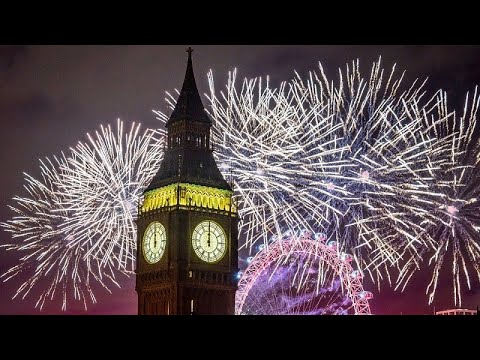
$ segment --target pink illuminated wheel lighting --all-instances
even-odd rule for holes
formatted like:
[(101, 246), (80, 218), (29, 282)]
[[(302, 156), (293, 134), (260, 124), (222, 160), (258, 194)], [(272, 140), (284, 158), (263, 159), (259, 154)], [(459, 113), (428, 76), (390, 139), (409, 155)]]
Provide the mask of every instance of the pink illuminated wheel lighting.
[(325, 242), (325, 236), (314, 236), (309, 232), (305, 232), (299, 235), (288, 236), (278, 239), (263, 248), (250, 260), (246, 269), (242, 273), (238, 283), (235, 311), (235, 315), (251, 315), (255, 314), (270, 315), (311, 315), (332, 314), (371, 315), (369, 300), (373, 297), (372, 293), (363, 289), (361, 271), (353, 269), (351, 265), (352, 256), (338, 251), (337, 243), (333, 241)]

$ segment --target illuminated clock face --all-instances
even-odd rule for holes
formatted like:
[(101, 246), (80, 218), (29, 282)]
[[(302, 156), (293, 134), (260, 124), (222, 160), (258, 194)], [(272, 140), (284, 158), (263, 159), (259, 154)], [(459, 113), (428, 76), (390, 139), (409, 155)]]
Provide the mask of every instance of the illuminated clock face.
[(221, 226), (215, 222), (210, 220), (199, 223), (193, 232), (192, 239), (192, 246), (197, 256), (202, 260), (209, 263), (214, 263), (222, 259), (226, 252), (226, 236)]
[(143, 240), (143, 254), (145, 259), (148, 263), (153, 264), (159, 261), (163, 255), (166, 245), (166, 232), (164, 226), (159, 222), (151, 222), (148, 226), (144, 233)]

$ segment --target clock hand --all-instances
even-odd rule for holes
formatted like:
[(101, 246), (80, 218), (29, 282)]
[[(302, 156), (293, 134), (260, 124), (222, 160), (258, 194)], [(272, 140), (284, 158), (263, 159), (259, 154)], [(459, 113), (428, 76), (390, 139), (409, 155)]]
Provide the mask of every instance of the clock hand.
[(208, 247), (212, 246), (210, 244), (210, 221), (209, 223), (208, 238), (207, 245)]

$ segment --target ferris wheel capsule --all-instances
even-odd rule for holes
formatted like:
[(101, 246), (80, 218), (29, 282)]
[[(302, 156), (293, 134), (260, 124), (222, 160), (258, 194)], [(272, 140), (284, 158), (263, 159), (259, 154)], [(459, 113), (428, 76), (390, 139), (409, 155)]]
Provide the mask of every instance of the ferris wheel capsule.
[(369, 300), (373, 298), (373, 294), (371, 292), (367, 291), (363, 291), (359, 293), (360, 298), (363, 299)]
[(337, 246), (337, 242), (333, 240), (331, 242), (330, 240), (327, 244), (328, 247), (333, 248)]
[(249, 264), (252, 262), (253, 258), (251, 255), (250, 257), (248, 257), (246, 261), (247, 261), (248, 265)]
[(325, 234), (321, 233), (315, 233), (314, 238), (315, 240), (320, 241), (325, 241), (326, 239), (326, 238)]
[(341, 259), (342, 261), (351, 262), (353, 259), (352, 255), (351, 255), (347, 253), (342, 253), (341, 255)]
[(313, 235), (311, 231), (307, 229), (303, 229), (302, 231), (301, 229), (300, 236), (301, 236), (309, 238), (310, 237)]
[(358, 270), (354, 270), (353, 272), (352, 270), (351, 276), (352, 278), (357, 279), (362, 279), (363, 277), (362, 273)]

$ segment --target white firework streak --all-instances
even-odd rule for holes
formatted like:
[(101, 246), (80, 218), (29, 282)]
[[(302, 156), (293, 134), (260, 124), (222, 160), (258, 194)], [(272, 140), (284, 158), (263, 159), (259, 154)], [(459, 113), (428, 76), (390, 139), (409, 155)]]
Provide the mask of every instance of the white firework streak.
[[(432, 191), (436, 191), (440, 196), (435, 197), (434, 201), (426, 204), (427, 216), (421, 225), (426, 229), (425, 237), (433, 246), (422, 249), (422, 257), (428, 258), (428, 265), (433, 265), (431, 281), (426, 289), (431, 304), (435, 298), (437, 287), (441, 274), (452, 277), (453, 298), (456, 305), (462, 305), (462, 283), (466, 283), (468, 289), (472, 288), (472, 271), (480, 283), (480, 205), (478, 200), (480, 196), (480, 143), (478, 139), (477, 119), (480, 100), (477, 87), (472, 97), (467, 93), (463, 113), (458, 117), (455, 111), (449, 111), (447, 104), (447, 96), (443, 91), (438, 94), (436, 107), (437, 113), (434, 118), (448, 120), (435, 123), (431, 128), (437, 137), (453, 137), (449, 147), (447, 162), (442, 166), (442, 170), (432, 187)], [(402, 285), (402, 292), (415, 271), (420, 269), (421, 264), (412, 257), (404, 266), (398, 280), (397, 289)], [(477, 137), (473, 139), (475, 132)]]
[[(313, 71), (305, 82), (298, 76), (292, 83), (302, 108), (316, 108), (314, 116), (306, 120), (305, 137), (299, 140), (305, 152), (306, 166), (311, 176), (305, 188), (312, 202), (317, 202), (309, 216), (324, 224), (326, 233), (340, 244), (342, 250), (352, 252), (359, 267), (369, 272), (372, 279), (379, 283), (386, 276), (391, 284), (389, 269), (397, 266), (405, 254), (416, 254), (417, 249), (428, 245), (421, 236), (424, 230), (418, 223), (426, 216), (424, 202), (432, 203), (432, 198), (442, 196), (430, 190), (430, 186), (435, 182), (435, 176), (445, 162), (449, 139), (432, 136), (427, 125), (428, 117), (435, 107), (432, 99), (422, 102), (424, 83), (418, 85), (416, 80), (406, 91), (400, 92), (403, 75), (395, 79), (395, 65), (386, 79), (380, 60), (373, 65), (368, 82), (361, 77), (358, 60), (347, 67), (345, 74), (339, 69), (339, 84), (335, 85), (327, 79), (320, 63), (320, 76)], [(325, 137), (323, 129), (336, 127), (336, 131)]]
[(62, 225), (62, 229), (66, 232), (74, 231), (77, 235), (75, 240), (85, 248), (87, 256), (102, 257), (102, 265), (114, 257), (119, 269), (130, 271), (135, 270), (136, 244), (136, 229), (135, 220), (138, 211), (137, 207), (143, 191), (148, 185), (158, 169), (163, 155), (162, 147), (163, 136), (156, 137), (156, 132), (147, 129), (141, 134), (139, 124), (132, 123), (130, 130), (124, 132), (123, 122), (118, 119), (116, 132), (110, 125), (101, 127), (100, 132), (96, 131), (95, 136), (88, 135), (88, 142), (79, 142), (75, 148), (71, 148), (72, 155), (68, 160), (68, 165), (62, 169), (62, 179), (60, 191), (64, 194), (62, 201), (63, 208), (72, 214)]
[(361, 78), (358, 61), (351, 68), (347, 65), (346, 77), (340, 70), (340, 81), (337, 86), (327, 80), (320, 64), (321, 77), (312, 71), (305, 83), (298, 75), (288, 86), (284, 83), (277, 89), (271, 89), (267, 83), (263, 88), (260, 79), (245, 80), (239, 92), (235, 86), (236, 72), (230, 74), (226, 92), (216, 95), (213, 79), (210, 73), (210, 90), (211, 114), (215, 121), (214, 139), (218, 149), (215, 154), (226, 176), (230, 170), (240, 202), (241, 227), (250, 246), (260, 239), (268, 245), (268, 236), (281, 233), (285, 228), (312, 230), (312, 224), (321, 224), (328, 235), (338, 241), (342, 250), (353, 252), (358, 266), (369, 272), (379, 283), (391, 266), (397, 266), (405, 253), (416, 252), (417, 247), (427, 246), (420, 234), (423, 230), (418, 223), (426, 215), (422, 201), (432, 202), (431, 197), (441, 196), (430, 191), (429, 187), (445, 158), (449, 140), (431, 136), (426, 125), (429, 114), (435, 107), (430, 100), (421, 105), (423, 86), (415, 81), (407, 91), (398, 93), (403, 76), (394, 80), (394, 67), (385, 83), (379, 59), (373, 66), (369, 82)]
[(10, 207), (17, 215), (0, 225), (13, 234), (11, 238), (20, 240), (3, 245), (6, 249), (25, 253), (18, 264), (2, 275), (5, 281), (33, 269), (33, 275), (20, 285), (14, 297), (21, 295), (26, 296), (35, 285), (42, 290), (36, 306), (42, 308), (46, 300), (53, 300), (58, 288), (62, 291), (63, 300), (62, 309), (66, 311), (67, 299), (73, 294), (74, 298), (82, 300), (87, 310), (87, 298), (96, 303), (92, 286), (93, 280), (109, 291), (106, 280), (120, 287), (114, 274), (129, 274), (134, 270), (136, 251), (136, 232), (135, 219), (137, 212), (137, 205), (143, 191), (157, 170), (163, 155), (162, 146), (162, 132), (148, 130), (140, 133), (140, 124), (132, 124), (129, 131), (124, 132), (123, 122), (118, 119), (116, 132), (109, 125), (96, 132), (94, 137), (87, 134), (88, 142), (79, 142), (67, 157), (63, 153), (60, 160), (41, 162), (42, 182), (26, 174), (28, 197), (14, 197), (18, 207)]
[(306, 112), (294, 104), (294, 98), (287, 90), (285, 82), (277, 89), (270, 88), (267, 77), (265, 85), (261, 79), (244, 80), (240, 92), (235, 88), (236, 72), (230, 73), (226, 92), (216, 96), (212, 74), (209, 74), (210, 90), (209, 100), (212, 106), (210, 112), (214, 120), (213, 137), (216, 148), (214, 154), (221, 170), (227, 178), (232, 176), (234, 183), (234, 189), (239, 202), (239, 211), (241, 219), (240, 231), (246, 237), (244, 245), (252, 247), (259, 240), (268, 246), (268, 240), (273, 234), (278, 236), (287, 228), (293, 230), (299, 223), (303, 223), (302, 209), (308, 208), (309, 204), (303, 197), (304, 175), (307, 171), (303, 157), (303, 149), (296, 140), (304, 131), (304, 125), (301, 120), (302, 116), (309, 117), (312, 110)]
[(29, 195), (24, 197), (17, 196), (13, 198), (17, 206), (9, 206), (15, 214), (11, 219), (0, 224), (6, 231), (12, 233), (12, 242), (0, 245), (8, 251), (14, 251), (19, 257), (18, 263), (0, 276), (5, 282), (12, 278), (21, 279), (26, 276), (26, 280), (21, 283), (13, 297), (20, 297), (24, 298), (31, 293), (40, 292), (35, 307), (42, 309), (46, 301), (55, 299), (55, 294), (60, 293), (62, 300), (62, 309), (66, 310), (68, 300), (72, 295), (75, 300), (82, 301), (86, 310), (88, 301), (97, 302), (91, 285), (98, 284), (110, 292), (109, 286), (113, 285), (120, 286), (115, 278), (115, 273), (111, 259), (102, 265), (98, 257), (86, 256), (87, 251), (82, 244), (76, 241), (76, 234), (72, 232), (66, 232), (60, 227), (72, 214), (61, 207), (64, 194), (58, 188), (61, 175), (61, 168), (65, 165), (66, 159), (63, 153), (60, 159), (55, 157), (53, 162), (48, 158), (44, 161), (40, 160), (41, 180), (36, 179), (25, 173), (25, 188)]

